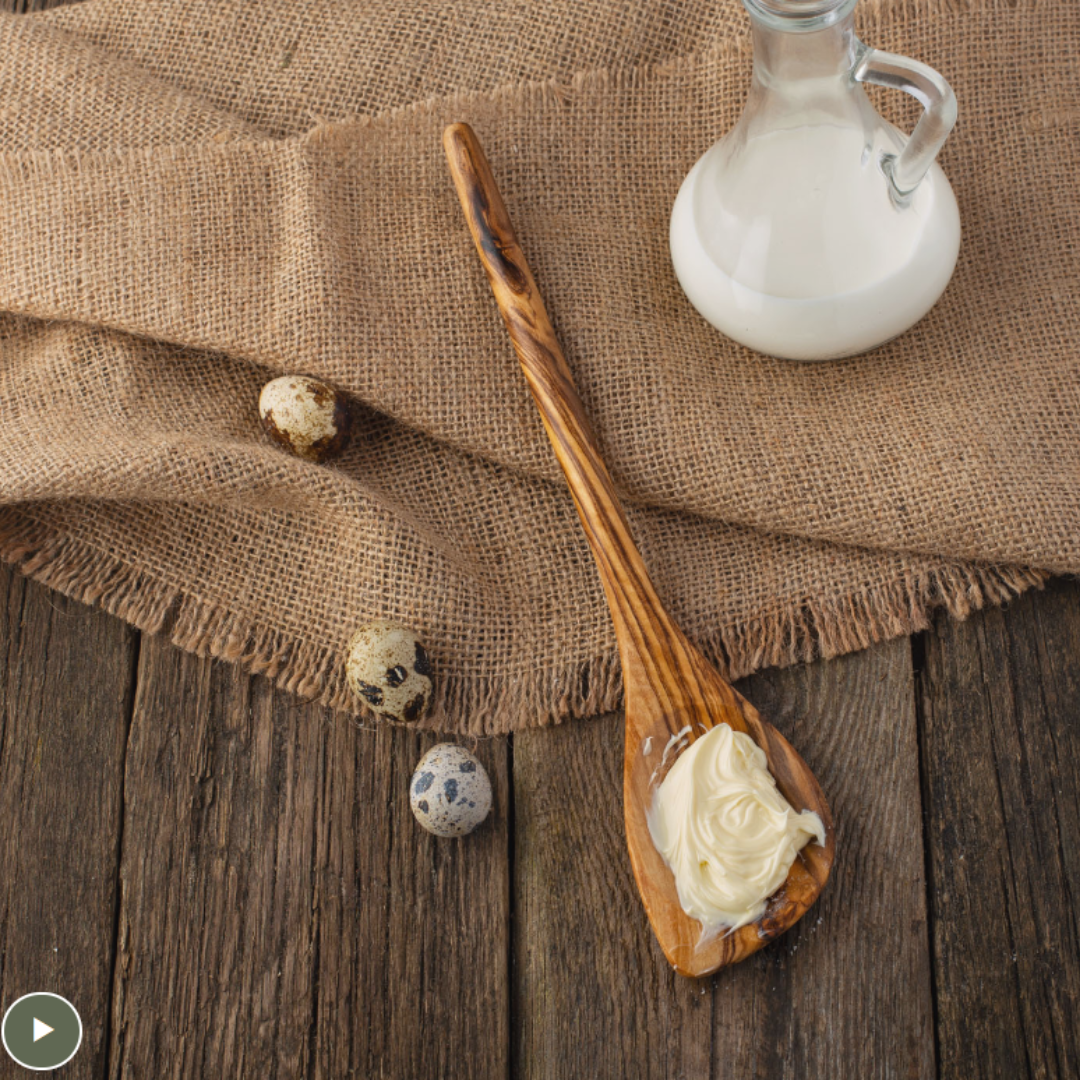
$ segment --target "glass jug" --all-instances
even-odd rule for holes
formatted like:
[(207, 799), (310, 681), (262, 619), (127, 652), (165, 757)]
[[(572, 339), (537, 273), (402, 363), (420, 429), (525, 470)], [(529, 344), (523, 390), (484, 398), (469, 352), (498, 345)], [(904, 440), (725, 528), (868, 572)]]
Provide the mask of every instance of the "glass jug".
[[(852, 29), (855, 0), (742, 0), (751, 17), (754, 49), (753, 78), (747, 105), (736, 126), (695, 164), (679, 190), (670, 223), (671, 254), (679, 282), (694, 306), (712, 324), (734, 340), (771, 356), (804, 360), (832, 359), (867, 351), (902, 333), (925, 315), (944, 291), (955, 265), (960, 239), (959, 213), (953, 192), (935, 157), (956, 121), (955, 95), (941, 76), (923, 63), (863, 46)], [(873, 109), (861, 84), (867, 82), (902, 89), (916, 97), (925, 109), (909, 139)]]

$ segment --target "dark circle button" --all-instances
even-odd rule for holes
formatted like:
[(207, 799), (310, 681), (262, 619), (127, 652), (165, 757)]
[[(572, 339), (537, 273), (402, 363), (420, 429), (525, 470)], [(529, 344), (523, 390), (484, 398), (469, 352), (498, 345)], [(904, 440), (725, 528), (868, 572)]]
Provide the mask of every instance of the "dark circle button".
[(26, 994), (14, 1002), (6, 1011), (0, 1029), (3, 1045), (10, 1057), (22, 1067), (35, 1071), (44, 1071), (57, 1068), (69, 1062), (81, 1045), (83, 1032), (81, 1020), (75, 1008), (64, 997), (46, 992)]

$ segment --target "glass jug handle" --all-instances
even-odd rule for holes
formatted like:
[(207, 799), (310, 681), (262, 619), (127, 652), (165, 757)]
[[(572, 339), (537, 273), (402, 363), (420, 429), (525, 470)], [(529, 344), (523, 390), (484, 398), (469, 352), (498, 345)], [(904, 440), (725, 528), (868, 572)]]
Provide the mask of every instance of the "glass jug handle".
[(881, 164), (888, 178), (894, 202), (906, 205), (956, 123), (957, 109), (955, 94), (942, 76), (927, 65), (909, 58), (863, 46), (862, 52), (852, 72), (854, 80), (902, 90), (912, 95), (923, 105), (924, 111), (900, 155), (885, 155)]

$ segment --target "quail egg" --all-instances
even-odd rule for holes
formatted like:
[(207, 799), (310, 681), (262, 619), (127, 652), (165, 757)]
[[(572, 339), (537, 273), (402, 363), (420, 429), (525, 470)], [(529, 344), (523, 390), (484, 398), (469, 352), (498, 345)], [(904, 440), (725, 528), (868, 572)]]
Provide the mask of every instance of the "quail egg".
[(411, 723), (421, 719), (429, 707), (433, 687), (430, 662), (423, 645), (412, 630), (388, 621), (376, 620), (360, 628), (351, 639), (346, 660), (346, 676), (350, 688), (378, 714), (387, 718)]
[(347, 397), (334, 387), (307, 376), (295, 375), (279, 377), (266, 384), (260, 393), (259, 409), (263, 427), (274, 441), (299, 457), (316, 462), (323, 462), (339, 456), (346, 448), (352, 436), (352, 415)]
[(488, 775), (478, 759), (461, 746), (446, 743), (435, 746), (422, 757), (410, 781), (410, 803), (414, 816), (424, 829), (440, 837), (457, 837), (470, 833), (482, 823), (490, 811), (492, 800), (492, 790)]

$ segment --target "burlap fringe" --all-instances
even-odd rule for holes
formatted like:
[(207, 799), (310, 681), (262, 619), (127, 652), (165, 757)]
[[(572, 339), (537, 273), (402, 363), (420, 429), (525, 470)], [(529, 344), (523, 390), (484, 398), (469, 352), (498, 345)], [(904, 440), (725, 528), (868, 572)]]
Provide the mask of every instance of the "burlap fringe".
[[(0, 559), (16, 565), (23, 574), (84, 603), (93, 604), (144, 631), (165, 634), (182, 650), (239, 664), (247, 673), (266, 676), (282, 689), (346, 714), (365, 727), (377, 723), (363, 711), (346, 686), (342, 651), (299, 639), (189, 594), (120, 562), (116, 557), (58, 533), (13, 508), (0, 509)], [(928, 628), (934, 610), (943, 609), (959, 620), (988, 605), (999, 605), (1033, 587), (1042, 587), (1050, 575), (1025, 567), (953, 565), (867, 588), (839, 600), (807, 599), (723, 628), (698, 643), (730, 678), (739, 678), (763, 668), (830, 658)], [(621, 669), (615, 651), (566, 668), (493, 678), (460, 676), (437, 678), (432, 711), (418, 727), (484, 736), (612, 712), (622, 703)]]

